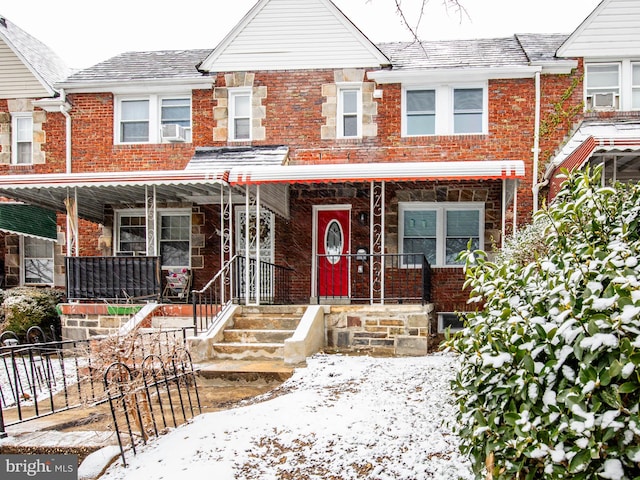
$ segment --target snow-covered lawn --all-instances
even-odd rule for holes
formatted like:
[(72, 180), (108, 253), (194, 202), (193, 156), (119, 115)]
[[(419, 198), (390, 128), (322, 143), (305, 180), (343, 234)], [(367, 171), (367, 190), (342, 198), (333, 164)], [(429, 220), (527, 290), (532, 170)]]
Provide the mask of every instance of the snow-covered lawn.
[(456, 358), (448, 353), (422, 357), (398, 358), (375, 358), (364, 356), (319, 355), (309, 358), (307, 368), (297, 369), (293, 377), (267, 396), (238, 408), (203, 415), (140, 448), (137, 455), (127, 452), (128, 467), (123, 467), (120, 460), (113, 464), (102, 479), (147, 480), (172, 479), (297, 479), (390, 479), (397, 480), (422, 479), (455, 480), (472, 478), (469, 463), (458, 451), (458, 439), (451, 429), (455, 411), (449, 387), (455, 368)]

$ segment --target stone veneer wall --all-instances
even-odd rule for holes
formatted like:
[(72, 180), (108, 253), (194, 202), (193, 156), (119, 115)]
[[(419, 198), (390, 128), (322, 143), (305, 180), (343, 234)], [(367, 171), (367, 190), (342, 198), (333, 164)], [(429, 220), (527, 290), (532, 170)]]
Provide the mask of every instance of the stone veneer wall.
[(325, 324), (327, 335), (327, 346), (331, 349), (350, 351), (368, 351), (374, 353), (384, 353), (398, 355), (424, 355), (434, 346), (429, 344), (430, 333), (438, 330), (431, 325), (437, 320), (434, 314), (432, 305), (394, 305), (334, 305), (326, 307), (325, 316)]
[(45, 164), (46, 156), (42, 148), (46, 141), (46, 136), (43, 125), (46, 121), (46, 112), (41, 110), (35, 110), (31, 99), (11, 99), (7, 100), (8, 112), (0, 112), (0, 164), (11, 164), (11, 128), (12, 122), (11, 113), (15, 113), (28, 112), (32, 113), (33, 123), (33, 164)]

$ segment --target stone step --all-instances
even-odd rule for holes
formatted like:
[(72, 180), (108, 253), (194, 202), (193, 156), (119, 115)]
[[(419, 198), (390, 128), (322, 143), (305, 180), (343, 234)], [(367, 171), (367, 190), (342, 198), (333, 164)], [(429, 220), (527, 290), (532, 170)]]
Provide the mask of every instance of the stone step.
[(166, 329), (188, 327), (193, 326), (193, 317), (175, 316), (154, 316), (151, 320), (151, 328), (162, 328)]
[(283, 343), (248, 343), (230, 342), (228, 343), (216, 343), (212, 344), (213, 355), (215, 359), (246, 360), (263, 360), (284, 359), (284, 347)]
[(197, 373), (200, 378), (205, 380), (205, 384), (210, 381), (214, 383), (219, 380), (224, 381), (244, 381), (251, 382), (255, 381), (274, 382), (282, 382), (289, 378), (294, 372), (294, 367), (289, 365), (285, 365), (283, 360), (230, 360), (218, 360), (199, 365), (197, 369)]
[(306, 305), (268, 305), (264, 306), (243, 306), (241, 310), (243, 314), (258, 315), (271, 315), (275, 316), (280, 315), (287, 315), (302, 316), (306, 309)]
[(297, 327), (300, 320), (301, 316), (285, 315), (273, 316), (275, 315), (253, 315), (255, 314), (248, 315), (243, 314), (234, 316), (233, 321), (233, 329), (248, 330), (254, 329), (261, 330), (295, 330)]
[(224, 332), (224, 342), (235, 343), (281, 343), (295, 333), (295, 330), (285, 330), (281, 329), (273, 330), (249, 329), (226, 329)]

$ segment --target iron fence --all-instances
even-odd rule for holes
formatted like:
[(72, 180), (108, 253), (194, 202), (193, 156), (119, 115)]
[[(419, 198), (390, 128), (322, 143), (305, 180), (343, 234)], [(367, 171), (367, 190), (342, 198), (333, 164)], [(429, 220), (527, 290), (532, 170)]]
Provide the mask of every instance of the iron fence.
[(145, 357), (137, 369), (123, 362), (114, 362), (106, 370), (103, 378), (105, 390), (107, 394), (114, 426), (121, 454), (123, 465), (126, 466), (125, 447), (127, 441), (135, 456), (137, 443), (141, 442), (145, 444), (153, 436), (158, 436), (172, 426), (176, 427), (201, 413), (201, 407), (196, 380), (196, 376), (188, 350), (181, 349), (176, 351), (169, 357), (152, 354)]

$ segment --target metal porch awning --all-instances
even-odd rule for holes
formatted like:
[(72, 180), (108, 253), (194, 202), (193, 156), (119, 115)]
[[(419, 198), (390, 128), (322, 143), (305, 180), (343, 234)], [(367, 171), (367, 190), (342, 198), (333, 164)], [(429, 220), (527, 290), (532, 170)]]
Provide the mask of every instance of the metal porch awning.
[(52, 210), (42, 208), (37, 206), (13, 203), (0, 203), (0, 231), (28, 236), (46, 240), (57, 241), (56, 213)]
[(103, 223), (104, 205), (124, 206), (139, 203), (145, 199), (145, 188), (155, 187), (157, 199), (161, 201), (189, 201), (196, 202), (201, 197), (219, 196), (221, 185), (226, 185), (227, 171), (186, 172), (182, 171), (117, 172), (28, 175), (14, 175), (0, 176), (0, 195), (58, 212), (65, 212), (65, 200), (68, 196), (77, 193), (78, 203), (78, 216), (99, 223)]

